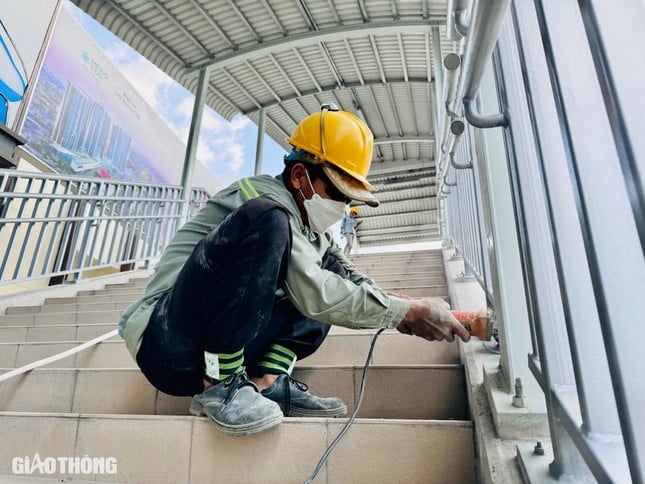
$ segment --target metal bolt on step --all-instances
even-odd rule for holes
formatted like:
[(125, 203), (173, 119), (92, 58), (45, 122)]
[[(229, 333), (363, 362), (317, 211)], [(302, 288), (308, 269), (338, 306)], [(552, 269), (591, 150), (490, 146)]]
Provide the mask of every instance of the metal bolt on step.
[(534, 452), (532, 452), (536, 455), (540, 455), (540, 456), (545, 454), (545, 451), (542, 445), (542, 442), (538, 440), (534, 448)]
[(515, 383), (515, 395), (513, 396), (512, 405), (518, 408), (524, 408), (525, 406), (523, 391), (523, 386), (520, 378), (516, 378)]

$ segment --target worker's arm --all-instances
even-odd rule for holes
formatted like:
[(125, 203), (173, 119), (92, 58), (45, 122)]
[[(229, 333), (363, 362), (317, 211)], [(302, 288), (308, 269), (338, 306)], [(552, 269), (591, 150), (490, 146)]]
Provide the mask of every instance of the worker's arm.
[(431, 341), (438, 341), (445, 340), (450, 342), (454, 340), (456, 336), (467, 342), (470, 338), (470, 332), (457, 320), (446, 306), (440, 302), (436, 302), (429, 299), (408, 299), (410, 306), (408, 311), (402, 321), (396, 328), (399, 331), (406, 334), (418, 336)]
[[(321, 268), (322, 256), (302, 233), (292, 229), (293, 238), (290, 258), (284, 288), (287, 297), (301, 313), (310, 318), (327, 323), (354, 328), (391, 328), (400, 323), (408, 311), (410, 303), (402, 299), (390, 297), (379, 289), (366, 282), (358, 283), (344, 278), (335, 273)], [(348, 260), (340, 253), (329, 250), (341, 263)]]

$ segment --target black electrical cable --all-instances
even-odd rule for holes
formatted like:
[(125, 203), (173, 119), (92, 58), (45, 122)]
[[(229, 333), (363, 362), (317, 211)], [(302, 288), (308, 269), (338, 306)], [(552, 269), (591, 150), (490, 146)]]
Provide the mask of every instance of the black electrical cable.
[(355, 409), (353, 413), (343, 428), (328, 447), (321, 457), (318, 463), (309, 477), (304, 482), (304, 484), (311, 484), (314, 479), (324, 464), (332, 451), (353, 423), (359, 411), (363, 398), (367, 372), (370, 363), (377, 338), (386, 328), (380, 328), (372, 339), (366, 362), (363, 369), (358, 400)]

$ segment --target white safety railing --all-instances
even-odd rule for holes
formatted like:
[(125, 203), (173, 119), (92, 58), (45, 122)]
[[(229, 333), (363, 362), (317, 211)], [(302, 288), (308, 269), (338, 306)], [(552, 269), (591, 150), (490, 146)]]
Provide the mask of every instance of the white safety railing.
[[(51, 283), (80, 279), (89, 270), (111, 267), (127, 267), (139, 262), (145, 262), (159, 255), (178, 227), (181, 217), (182, 187), (126, 182), (93, 178), (82, 178), (59, 175), (0, 170), (0, 284), (4, 285), (41, 278), (49, 278)], [(190, 209), (192, 214), (204, 204), (209, 196), (202, 190), (193, 190)]]
[[(645, 482), (645, 421), (639, 416), (645, 404), (639, 323), (645, 313), (645, 191), (643, 187), (645, 148), (641, 118), (645, 108), (645, 57), (625, 55), (625, 49), (645, 44), (645, 9), (641, 0), (624, 0), (619, 10), (603, 0), (545, 0), (513, 1), (502, 23), (489, 22), (500, 29), (492, 66), (496, 90), (476, 96), (478, 83), (469, 84), (468, 76), (483, 78), (482, 57), (490, 46), (480, 42), (492, 33), (479, 22), (502, 12), (481, 0), (474, 0), (466, 26), (462, 2), (453, 21), (466, 36), (466, 47), (452, 110), (453, 122), (462, 108), (469, 125), (497, 130), (461, 129), (448, 133), (439, 168), (444, 237), (455, 244), (493, 300), (496, 310), (503, 311), (519, 284), (524, 292), (519, 297), (526, 306), (528, 337), (520, 339), (516, 329), (524, 322), (516, 318), (503, 329), (501, 365), (510, 373), (528, 368), (538, 382), (546, 400), (553, 460), (536, 467), (533, 445), (518, 445), (518, 454), (526, 480), (537, 482), (548, 472), (554, 478), (576, 482)], [(527, 343), (521, 339), (531, 340), (523, 361), (504, 354), (504, 345), (516, 350)], [(479, 115), (478, 108), (499, 113), (492, 116)], [(509, 197), (505, 202), (499, 194), (507, 189)], [(500, 246), (514, 239), (516, 247)], [(517, 252), (517, 262), (505, 253)], [(471, 45), (479, 52), (469, 57)], [(477, 32), (481, 40), (468, 39)]]

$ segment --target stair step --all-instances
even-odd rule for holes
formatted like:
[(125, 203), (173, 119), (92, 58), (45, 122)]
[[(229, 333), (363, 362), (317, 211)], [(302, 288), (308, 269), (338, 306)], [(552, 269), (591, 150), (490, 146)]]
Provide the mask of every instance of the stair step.
[(108, 295), (115, 296), (138, 296), (143, 295), (144, 291), (143, 287), (139, 288), (134, 288), (130, 289), (122, 288), (105, 289), (97, 290), (82, 290), (77, 293), (78, 296), (104, 296)]
[(443, 256), (441, 249), (437, 251), (416, 251), (398, 252), (376, 253), (353, 254), (349, 257), (354, 261), (359, 260), (368, 260), (381, 258), (385, 258), (389, 260), (404, 259), (433, 259), (437, 258), (441, 259)]
[(128, 301), (111, 301), (109, 302), (82, 302), (84, 303), (73, 302), (62, 304), (48, 304), (40, 306), (21, 306), (7, 307), (5, 315), (22, 314), (38, 314), (64, 312), (86, 312), (112, 310), (125, 310), (131, 303)]
[[(118, 340), (104, 342), (86, 350), (50, 364), (47, 368), (132, 368), (136, 365), (122, 341)], [(81, 342), (62, 342), (0, 343), (0, 367), (5, 368), (19, 367), (73, 348)]]
[(77, 304), (80, 306), (87, 304), (110, 302), (120, 303), (123, 302), (131, 303), (139, 299), (140, 295), (134, 294), (129, 297), (127, 297), (116, 295), (97, 295), (77, 296), (45, 299), (45, 305), (73, 304)]
[(412, 297), (437, 297), (448, 298), (449, 296), (447, 286), (424, 286), (412, 287), (401, 285), (382, 285), (381, 288), (386, 291), (399, 292)]
[(446, 285), (446, 281), (445, 276), (430, 275), (423, 273), (416, 273), (412, 274), (387, 274), (389, 275), (382, 274), (375, 278), (374, 278), (379, 285), (382, 285), (387, 283), (391, 284), (395, 283), (402, 284), (408, 284), (413, 285), (421, 283), (421, 284), (436, 285)]
[[(289, 418), (281, 425), (250, 437), (230, 437), (219, 434), (206, 418), (156, 416), (53, 414), (5, 413), (0, 414), (0, 435), (12, 435), (0, 450), (0, 474), (12, 477), (11, 462), (15, 456), (66, 456), (115, 457), (117, 464), (117, 474), (91, 475), (87, 479), (137, 483), (226, 482), (302, 483), (311, 472), (322, 454), (345, 423), (346, 419), (321, 419)], [(475, 482), (473, 431), (471, 422), (455, 421), (446, 422), (409, 420), (377, 421), (358, 419), (333, 452), (315, 482), (346, 483), (354, 482), (387, 483), (399, 482), (414, 483), (429, 482), (458, 484)], [(54, 474), (46, 477), (59, 480), (66, 478), (83, 479), (84, 475)]]
[(105, 289), (120, 288), (129, 288), (133, 287), (138, 288), (142, 288), (146, 286), (149, 280), (148, 278), (141, 278), (137, 279), (133, 279), (126, 283), (113, 283), (105, 285)]
[[(0, 343), (50, 342), (61, 341), (86, 341), (92, 339), (108, 332), (115, 328), (115, 324), (104, 324), (64, 325), (30, 325), (8, 326), (0, 326)], [(111, 338), (116, 340), (121, 338), (118, 336)]]
[(35, 325), (74, 324), (94, 324), (98, 323), (105, 324), (117, 324), (123, 311), (119, 309), (112, 310), (77, 312), (61, 312), (45, 313), (23, 314), (10, 314), (0, 315), (0, 326)]
[[(6, 411), (98, 413), (118, 414), (146, 414), (187, 415), (191, 397), (175, 397), (159, 392), (149, 383), (138, 369), (35, 369), (26, 377), (15, 377), (0, 384), (0, 408)], [(468, 418), (463, 370), (461, 365), (377, 366), (369, 367), (363, 402), (358, 416), (365, 418), (450, 419), (464, 420)], [(324, 396), (340, 396), (346, 403), (350, 413), (354, 411), (359, 393), (362, 368), (350, 366), (334, 367), (299, 367), (294, 370), (294, 377), (307, 383), (314, 393)]]
[[(458, 345), (441, 342), (430, 342), (398, 333), (394, 330), (381, 335), (377, 341), (372, 360), (376, 364), (437, 364), (448, 363), (453, 364), (459, 362)], [(369, 350), (371, 334), (354, 331), (354, 333), (340, 334), (331, 333), (318, 351), (298, 364), (363, 365)], [(79, 353), (50, 364), (48, 368), (137, 368), (122, 339), (116, 337)], [(58, 338), (58, 341), (8, 342), (0, 342), (0, 368), (11, 368), (25, 365), (75, 347), (91, 338), (74, 341)], [(60, 326), (63, 332), (82, 331), (96, 331), (97, 327), (85, 327), (70, 325)], [(101, 325), (105, 330), (102, 334), (114, 329), (115, 325)], [(55, 331), (57, 327), (47, 326), (45, 331)], [(37, 329), (31, 326), (29, 330), (36, 333)]]
[[(381, 334), (376, 342), (372, 359), (374, 364), (460, 364), (459, 345), (442, 342), (430, 342), (417, 337), (412, 337), (400, 334), (396, 329)], [(363, 366), (367, 356), (374, 331), (367, 332), (348, 329), (340, 331), (344, 328), (332, 328), (324, 343), (315, 353), (298, 363), (309, 365), (315, 365), (334, 364)]]
[(377, 269), (386, 269), (399, 270), (407, 268), (415, 268), (428, 271), (433, 270), (438, 271), (445, 270), (443, 261), (405, 261), (375, 260), (370, 262), (360, 262), (360, 264), (355, 264), (358, 268), (365, 271)]

